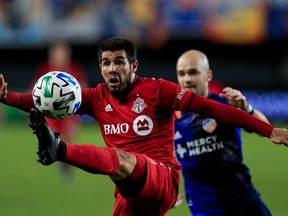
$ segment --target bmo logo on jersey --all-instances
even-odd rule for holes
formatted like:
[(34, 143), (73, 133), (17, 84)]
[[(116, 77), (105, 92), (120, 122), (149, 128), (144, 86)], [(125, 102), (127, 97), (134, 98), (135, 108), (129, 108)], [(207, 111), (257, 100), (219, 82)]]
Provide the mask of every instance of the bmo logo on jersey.
[[(147, 135), (152, 131), (153, 127), (153, 122), (151, 118), (145, 115), (140, 115), (142, 116), (138, 116), (133, 122), (133, 129), (135, 133), (141, 136), (143, 136)], [(123, 124), (104, 124), (103, 126), (104, 132), (106, 135), (109, 134), (115, 134), (128, 133), (129, 129), (129, 124), (125, 123), (121, 123)]]
[(112, 125), (108, 124), (104, 124), (103, 126), (105, 135), (106, 134), (114, 134), (127, 133), (129, 129), (129, 125), (126, 123), (122, 123), (124, 124), (110, 124)]
[(140, 115), (142, 116), (138, 116), (133, 122), (133, 129), (135, 133), (141, 136), (143, 136), (147, 135), (152, 131), (153, 127), (153, 122), (151, 118), (145, 115)]

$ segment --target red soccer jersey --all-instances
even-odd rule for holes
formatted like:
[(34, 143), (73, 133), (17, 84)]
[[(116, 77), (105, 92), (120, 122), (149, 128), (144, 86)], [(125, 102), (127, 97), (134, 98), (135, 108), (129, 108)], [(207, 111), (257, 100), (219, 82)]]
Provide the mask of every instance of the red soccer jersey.
[(156, 160), (170, 163), (174, 162), (174, 149), (173, 145), (174, 139), (174, 116), (173, 112), (176, 108), (178, 99), (177, 96), (181, 90), (179, 86), (173, 83), (161, 79), (157, 80), (153, 79), (143, 78), (136, 76), (130, 92), (122, 98), (117, 99), (109, 93), (104, 83), (100, 84), (95, 88), (84, 89), (82, 93), (82, 102), (79, 114), (88, 114), (96, 118), (100, 126), (104, 141), (108, 147), (116, 147), (131, 152), (143, 153)]

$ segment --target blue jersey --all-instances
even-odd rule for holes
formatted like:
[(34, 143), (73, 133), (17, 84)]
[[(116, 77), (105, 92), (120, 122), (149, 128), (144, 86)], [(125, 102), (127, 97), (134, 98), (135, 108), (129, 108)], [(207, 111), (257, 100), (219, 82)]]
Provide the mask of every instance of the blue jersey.
[[(178, 160), (182, 166), (186, 199), (188, 205), (193, 215), (238, 215), (239, 209), (243, 210), (245, 205), (249, 206), (253, 202), (252, 206), (259, 205), (265, 213), (247, 214), (245, 215), (270, 215), (269, 211), (261, 200), (259, 195), (252, 183), (250, 173), (248, 168), (243, 162), (241, 136), (240, 129), (217, 120), (196, 114), (177, 111), (175, 117), (175, 136), (174, 134), (176, 155)], [(219, 102), (227, 104), (225, 100), (215, 94), (210, 93), (209, 98)]]

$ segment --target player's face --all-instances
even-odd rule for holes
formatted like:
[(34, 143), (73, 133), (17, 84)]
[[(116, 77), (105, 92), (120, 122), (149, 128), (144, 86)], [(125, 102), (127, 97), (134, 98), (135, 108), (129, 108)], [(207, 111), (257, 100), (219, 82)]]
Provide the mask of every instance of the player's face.
[(137, 70), (138, 64), (137, 59), (134, 63), (130, 64), (124, 50), (118, 50), (116, 51), (104, 51), (102, 54), (102, 60), (100, 64), (101, 73), (103, 77), (107, 87), (109, 91), (112, 95), (118, 96), (130, 86), (133, 81), (135, 77), (135, 71)]
[(208, 84), (210, 80), (211, 82), (212, 73), (209, 69), (209, 71), (205, 70), (202, 66), (200, 61), (194, 61), (190, 59), (186, 58), (187, 59), (180, 59), (177, 63), (177, 77), (179, 85), (185, 89), (189, 89), (198, 94), (206, 97), (208, 94)]

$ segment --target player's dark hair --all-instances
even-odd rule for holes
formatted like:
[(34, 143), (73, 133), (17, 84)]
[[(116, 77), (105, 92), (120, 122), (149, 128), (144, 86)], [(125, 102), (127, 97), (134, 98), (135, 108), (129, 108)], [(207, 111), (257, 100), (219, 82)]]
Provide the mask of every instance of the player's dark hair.
[(101, 64), (102, 58), (102, 53), (105, 51), (109, 51), (124, 50), (127, 56), (129, 63), (132, 64), (137, 58), (137, 51), (135, 46), (133, 42), (125, 38), (118, 36), (114, 36), (116, 37), (109, 38), (100, 43), (99, 47), (98, 48), (98, 59)]

